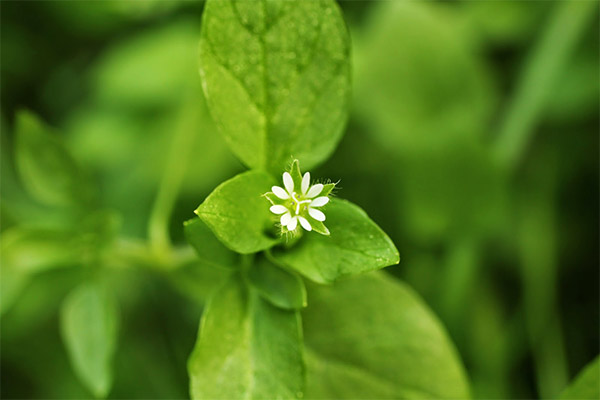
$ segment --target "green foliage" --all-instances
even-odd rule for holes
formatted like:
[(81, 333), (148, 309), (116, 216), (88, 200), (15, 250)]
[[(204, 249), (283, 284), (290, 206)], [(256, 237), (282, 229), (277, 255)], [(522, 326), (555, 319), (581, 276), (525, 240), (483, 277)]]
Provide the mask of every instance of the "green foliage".
[(90, 189), (88, 182), (80, 170), (75, 160), (60, 141), (56, 138), (55, 134), (36, 117), (31, 112), (21, 111), (17, 116), (16, 139), (16, 161), (24, 184), (37, 199), (50, 204), (63, 206), (76, 205), (84, 201), (89, 201)]
[(279, 309), (261, 298), (257, 293), (248, 290), (239, 275), (235, 275), (212, 299), (203, 315), (197, 342), (190, 358), (188, 365), (191, 382), (191, 395), (193, 399), (289, 398), (300, 398), (303, 393), (303, 379), (304, 369), (302, 357), (302, 336), (298, 312)]
[(307, 305), (306, 290), (303, 281), (295, 273), (282, 269), (275, 265), (266, 258), (261, 258), (248, 270), (248, 278), (251, 284), (263, 298), (278, 307), (285, 309), (299, 309)]
[(223, 243), (232, 250), (244, 254), (253, 253), (273, 246), (278, 241), (269, 235), (269, 229), (272, 225), (272, 218), (268, 208), (268, 201), (261, 196), (270, 188), (274, 181), (268, 174), (260, 171), (248, 171), (228, 180), (217, 187), (194, 212), (203, 220)]
[(349, 41), (346, 27), (336, 4), (331, 0), (309, 1), (266, 1), (265, 2), (229, 1), (208, 1), (204, 11), (200, 50), (200, 62), (206, 95), (213, 116), (234, 153), (249, 167), (265, 168), (278, 175), (293, 157), (299, 159), (307, 169), (321, 162), (330, 155), (340, 139), (347, 115), (350, 86)]
[(331, 232), (331, 236), (308, 235), (297, 245), (284, 251), (275, 250), (272, 255), (277, 261), (297, 271), (308, 278), (319, 283), (330, 283), (344, 276), (362, 273), (399, 263), (399, 255), (397, 249), (389, 238), (367, 215), (363, 210), (350, 202), (339, 199), (333, 199), (327, 207), (327, 224)]
[(577, 376), (569, 386), (564, 390), (560, 396), (560, 399), (565, 400), (591, 400), (600, 398), (600, 359), (597, 357), (594, 361), (590, 362)]
[(217, 239), (214, 234), (202, 220), (197, 218), (184, 222), (184, 228), (186, 239), (196, 251), (199, 257), (204, 263), (220, 267), (231, 268), (237, 268), (239, 261), (237, 256)]
[(468, 381), (455, 349), (440, 323), (414, 292), (405, 285), (382, 273), (374, 273), (346, 280), (329, 287), (309, 285), (309, 306), (303, 313), (303, 320), (307, 353), (307, 385), (306, 398), (337, 399), (375, 398), (382, 399), (429, 399), (456, 398), (465, 399), (469, 397)]
[(112, 360), (116, 347), (119, 314), (116, 302), (104, 288), (96, 283), (86, 283), (75, 289), (66, 299), (61, 309), (61, 332), (73, 366), (77, 374), (95, 396), (99, 398), (107, 397), (113, 383)]
[(81, 247), (76, 236), (69, 232), (60, 232), (52, 230), (22, 227), (14, 227), (9, 230), (3, 232), (0, 247), (0, 263), (2, 267), (2, 277), (0, 281), (1, 289), (1, 312), (3, 313), (12, 305), (31, 276), (36, 273), (53, 268), (68, 266), (81, 262)]

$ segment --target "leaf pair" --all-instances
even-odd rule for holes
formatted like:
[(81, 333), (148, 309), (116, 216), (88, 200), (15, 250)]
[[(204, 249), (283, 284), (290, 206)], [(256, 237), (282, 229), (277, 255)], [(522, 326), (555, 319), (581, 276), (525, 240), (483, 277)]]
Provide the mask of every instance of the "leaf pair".
[[(439, 322), (415, 294), (403, 285), (384, 274), (369, 274), (344, 281), (332, 286), (310, 286), (310, 306), (303, 312), (304, 328), (300, 326), (299, 311), (286, 311), (273, 306), (244, 285), (236, 273), (225, 286), (218, 291), (204, 313), (197, 343), (188, 364), (192, 398), (308, 398), (333, 398), (344, 399), (367, 398), (469, 398), (467, 380), (455, 350)], [(305, 372), (307, 381), (303, 384)]]
[[(297, 245), (289, 248), (275, 248), (272, 253), (275, 262), (292, 269), (312, 280), (321, 283), (330, 283), (344, 276), (360, 273), (398, 263), (399, 259), (398, 252), (389, 237), (356, 205), (340, 199), (333, 199), (326, 207), (328, 216), (327, 223), (332, 235), (326, 236), (308, 233), (301, 239)], [(274, 229), (276, 218), (269, 211), (269, 203), (261, 195), (269, 190), (275, 181), (266, 173), (261, 171), (247, 171), (225, 182), (215, 189), (195, 212), (208, 226), (225, 246), (238, 253), (247, 254), (262, 251), (284, 242), (285, 238), (277, 238)], [(195, 238), (188, 234), (188, 239), (200, 252), (210, 258), (217, 254), (226, 254), (220, 246), (214, 251), (202, 241), (207, 239), (211, 244), (209, 236)]]

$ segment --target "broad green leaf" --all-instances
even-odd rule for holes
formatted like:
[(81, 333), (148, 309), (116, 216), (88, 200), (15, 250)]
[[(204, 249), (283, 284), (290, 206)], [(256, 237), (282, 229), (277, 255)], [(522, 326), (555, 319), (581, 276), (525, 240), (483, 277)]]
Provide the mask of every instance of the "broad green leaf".
[(258, 260), (248, 271), (248, 277), (250, 282), (260, 295), (266, 300), (270, 302), (274, 305), (286, 309), (299, 309), (306, 306), (307, 302), (306, 297), (306, 290), (302, 279), (292, 272), (283, 269), (275, 265), (267, 259), (263, 257)]
[(275, 307), (247, 288), (239, 275), (236, 275), (216, 294), (203, 314), (198, 338), (188, 364), (191, 386), (191, 398), (196, 399), (283, 399), (300, 398), (303, 393), (304, 369), (302, 355), (302, 339), (299, 313)]
[(2, 233), (0, 244), (0, 261), (2, 276), (0, 283), (1, 302), (0, 309), (3, 314), (11, 306), (33, 274), (53, 268), (73, 265), (81, 261), (81, 248), (71, 233), (41, 229), (21, 227), (15, 227)]
[(215, 235), (200, 218), (195, 218), (184, 222), (184, 231), (187, 240), (196, 251), (202, 262), (219, 267), (234, 268), (238, 266), (239, 262), (237, 255), (222, 244), (215, 236)]
[(303, 313), (307, 361), (307, 399), (432, 399), (451, 398), (464, 399), (469, 397), (469, 390), (466, 376), (455, 349), (440, 323), (414, 292), (402, 283), (382, 272), (378, 272), (342, 281), (332, 286), (309, 285), (310, 304)]
[(588, 364), (576, 377), (560, 396), (560, 399), (565, 400), (585, 400), (600, 399), (600, 360), (597, 356), (596, 359)]
[(66, 206), (88, 200), (91, 194), (89, 185), (74, 159), (55, 134), (34, 115), (26, 111), (20, 111), (16, 117), (16, 163), (24, 184), (31, 193), (39, 200), (48, 204)]
[(279, 249), (274, 251), (273, 255), (277, 261), (299, 272), (308, 278), (319, 283), (330, 283), (344, 276), (356, 274), (389, 266), (399, 262), (399, 253), (392, 241), (367, 215), (362, 209), (348, 201), (334, 198), (324, 209), (327, 219), (325, 223), (331, 232), (329, 236), (306, 233), (296, 246), (286, 250)]
[(88, 283), (76, 288), (67, 298), (61, 307), (61, 333), (73, 367), (79, 378), (97, 398), (102, 398), (107, 396), (112, 386), (113, 376), (111, 364), (116, 346), (119, 313), (116, 301), (103, 287), (96, 283)]
[(334, 0), (304, 1), (231, 1), (209, 0), (206, 4), (203, 17), (200, 50), (200, 68), (210, 110), (232, 150), (247, 166), (267, 169), (274, 173), (281, 173), (293, 157), (299, 159), (305, 167), (309, 168), (326, 159), (332, 152), (340, 139), (348, 112), (350, 83), (349, 42), (348, 33), (339, 9)]
[(195, 211), (195, 212), (215, 234), (219, 240), (232, 250), (244, 254), (258, 252), (272, 246), (278, 241), (268, 234), (274, 229), (273, 216), (269, 210), (269, 203), (263, 196), (275, 182), (267, 173), (260, 171), (248, 171), (232, 178), (218, 186)]

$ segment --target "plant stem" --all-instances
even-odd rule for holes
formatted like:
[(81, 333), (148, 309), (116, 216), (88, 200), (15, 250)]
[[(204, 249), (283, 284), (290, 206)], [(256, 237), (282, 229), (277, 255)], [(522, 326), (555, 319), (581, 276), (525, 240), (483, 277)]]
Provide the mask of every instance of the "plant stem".
[(516, 168), (532, 138), (535, 131), (535, 126), (544, 110), (545, 103), (552, 93), (554, 86), (570, 56), (585, 29), (596, 14), (597, 2), (592, 0), (558, 2), (545, 30), (541, 36), (536, 46), (526, 62), (518, 82), (516, 91), (506, 110), (494, 149), (494, 155), (502, 168), (511, 171)]
[(195, 132), (193, 131), (190, 117), (195, 118), (195, 112), (188, 110), (195, 102), (187, 102), (181, 109), (170, 150), (162, 178), (149, 220), (148, 231), (151, 246), (154, 252), (159, 256), (163, 256), (171, 252), (171, 243), (169, 235), (169, 222), (187, 167), (187, 163), (192, 146)]

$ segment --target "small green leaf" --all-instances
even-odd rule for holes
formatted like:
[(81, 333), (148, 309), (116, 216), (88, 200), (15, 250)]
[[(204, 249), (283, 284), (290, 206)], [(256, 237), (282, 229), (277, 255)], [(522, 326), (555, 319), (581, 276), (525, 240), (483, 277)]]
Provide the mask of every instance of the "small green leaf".
[(596, 357), (596, 359), (591, 362), (583, 369), (563, 392), (560, 397), (561, 400), (591, 400), (600, 398), (600, 358)]
[(76, 288), (67, 298), (61, 307), (61, 333), (73, 367), (80, 379), (97, 398), (103, 398), (107, 396), (111, 388), (113, 379), (111, 364), (116, 346), (118, 323), (118, 307), (114, 298), (102, 287), (96, 283), (88, 283)]
[(270, 302), (274, 305), (286, 309), (299, 309), (306, 306), (306, 290), (302, 279), (295, 274), (285, 270), (273, 264), (267, 259), (263, 257), (256, 262), (248, 271), (248, 277), (250, 282), (260, 295), (266, 300)]
[(91, 189), (85, 177), (74, 159), (55, 134), (34, 115), (26, 111), (20, 111), (16, 117), (16, 163), (24, 184), (31, 193), (40, 201), (53, 205), (67, 206), (89, 200), (91, 193)]
[(325, 208), (326, 222), (330, 232), (330, 236), (311, 234), (306, 234), (297, 245), (289, 249), (273, 251), (273, 255), (277, 261), (296, 270), (308, 278), (319, 283), (331, 283), (343, 276), (356, 274), (385, 267), (399, 262), (399, 253), (390, 238), (373, 222), (361, 208), (347, 201), (334, 198)]
[(220, 241), (232, 250), (243, 254), (254, 253), (271, 247), (278, 241), (268, 233), (274, 228), (272, 215), (269, 210), (269, 202), (262, 195), (268, 191), (274, 183), (273, 179), (266, 173), (261, 171), (248, 171), (232, 178), (217, 187), (195, 211), (195, 212), (215, 234)]
[(288, 165), (292, 157), (298, 158), (307, 169), (324, 160), (331, 154), (341, 137), (349, 108), (350, 74), (349, 37), (341, 12), (333, 0), (308, 1), (231, 1), (209, 0), (206, 4), (203, 17), (200, 50), (200, 68), (210, 110), (232, 150), (247, 166), (266, 169), (278, 174)]
[(438, 399), (447, 398), (464, 399), (469, 398), (468, 381), (456, 351), (439, 321), (411, 289), (382, 271), (345, 280), (332, 286), (312, 285), (308, 286), (310, 302), (303, 314), (307, 361), (307, 399)]
[(272, 305), (247, 289), (240, 276), (236, 275), (216, 294), (203, 314), (199, 335), (188, 365), (188, 370), (191, 382), (191, 399), (288, 399), (301, 397), (303, 393), (304, 369), (302, 357), (302, 341), (299, 312), (283, 310)]
[(187, 240), (196, 251), (199, 257), (204, 263), (220, 267), (231, 268), (236, 268), (239, 263), (238, 256), (226, 247), (216, 238), (214, 234), (200, 218), (195, 218), (184, 222), (184, 231)]

